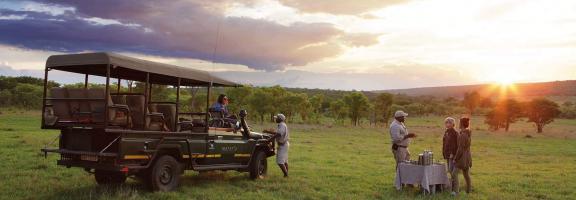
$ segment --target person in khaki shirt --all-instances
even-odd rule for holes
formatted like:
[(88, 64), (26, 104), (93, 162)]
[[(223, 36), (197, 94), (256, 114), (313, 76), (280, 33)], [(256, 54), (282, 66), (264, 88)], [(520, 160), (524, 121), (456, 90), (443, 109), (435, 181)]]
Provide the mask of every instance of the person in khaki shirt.
[(404, 123), (405, 119), (408, 115), (408, 114), (400, 110), (396, 111), (394, 115), (395, 119), (390, 126), (390, 134), (392, 142), (392, 150), (396, 163), (396, 168), (399, 163), (410, 159), (410, 153), (408, 147), (410, 143), (410, 138), (417, 136), (413, 133), (409, 133)]
[(275, 135), (269, 139), (272, 140), (276, 140), (277, 145), (278, 145), (277, 149), (276, 158), (277, 163), (283, 173), (285, 178), (289, 177), (288, 176), (288, 154), (290, 143), (289, 144), (290, 135), (286, 123), (286, 119), (285, 115), (281, 114), (277, 114), (274, 118), (278, 125), (276, 131), (270, 130), (265, 130), (262, 132), (273, 134)]

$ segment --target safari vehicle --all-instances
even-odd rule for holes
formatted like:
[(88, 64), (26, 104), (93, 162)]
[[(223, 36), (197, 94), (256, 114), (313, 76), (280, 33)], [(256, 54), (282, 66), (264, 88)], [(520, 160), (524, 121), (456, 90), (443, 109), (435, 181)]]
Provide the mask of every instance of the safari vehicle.
[[(265, 177), (267, 169), (267, 158), (274, 155), (274, 142), (269, 140), (269, 134), (251, 132), (245, 119), (247, 114), (245, 110), (240, 112), (239, 128), (209, 127), (214, 122), (208, 109), (211, 87), (240, 86), (236, 83), (212, 76), (208, 72), (142, 60), (111, 53), (86, 53), (84, 54), (57, 55), (48, 57), (45, 71), (42, 122), (42, 129), (60, 129), (58, 148), (42, 148), (44, 154), (53, 153), (61, 154), (56, 164), (67, 167), (79, 167), (94, 174), (97, 184), (122, 184), (128, 176), (138, 177), (154, 191), (169, 191), (177, 187), (184, 170), (206, 171), (215, 170), (235, 170), (249, 173), (249, 178), (256, 179)], [(180, 112), (180, 87), (201, 87), (207, 90), (207, 104), (206, 112), (195, 113), (189, 112)], [(85, 75), (83, 88), (47, 88), (48, 75), (51, 70), (58, 70)], [(176, 89), (176, 102), (151, 102), (152, 84), (170, 85)], [(137, 81), (145, 85), (143, 93), (121, 93), (121, 80)], [(105, 86), (101, 88), (90, 88), (88, 82), (89, 76), (105, 77)], [(114, 93), (110, 83), (112, 79), (117, 79), (117, 87)]]

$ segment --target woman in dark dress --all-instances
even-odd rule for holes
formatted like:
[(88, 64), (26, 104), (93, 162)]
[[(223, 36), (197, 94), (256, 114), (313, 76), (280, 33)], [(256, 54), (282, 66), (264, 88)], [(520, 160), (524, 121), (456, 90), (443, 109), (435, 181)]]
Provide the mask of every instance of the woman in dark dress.
[[(457, 167), (456, 173), (456, 177), (459, 172), (463, 173), (466, 183), (466, 192), (469, 193), (471, 192), (471, 181), (469, 173), (470, 169), (472, 166), (472, 161), (470, 149), (471, 143), (471, 131), (469, 127), (470, 125), (470, 119), (466, 117), (460, 118), (460, 131), (457, 142), (458, 147), (456, 152), (455, 159), (454, 158), (456, 169)], [(455, 188), (456, 193), (459, 191), (459, 182), (457, 177), (455, 180), (455, 185), (452, 187)]]

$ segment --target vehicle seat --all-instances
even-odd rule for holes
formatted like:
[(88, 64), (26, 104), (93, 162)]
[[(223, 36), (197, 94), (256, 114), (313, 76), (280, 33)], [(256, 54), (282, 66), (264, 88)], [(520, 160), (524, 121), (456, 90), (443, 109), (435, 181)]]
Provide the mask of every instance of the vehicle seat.
[(206, 129), (206, 124), (204, 119), (200, 119), (194, 118), (190, 119), (184, 118), (179, 118), (178, 129), (176, 130), (180, 132), (185, 131), (190, 131), (196, 133), (204, 133)]
[[(91, 113), (90, 102), (83, 100), (69, 100), (69, 107), (72, 117), (78, 122), (89, 122), (91, 117), (90, 115)], [(68, 98), (75, 99), (83, 99), (87, 98), (87, 90), (83, 88), (67, 88), (68, 96)]]
[(209, 114), (210, 118), (209, 125), (211, 127), (224, 128), (226, 123), (225, 119), (224, 112), (220, 111), (217, 111), (212, 108), (209, 108)]
[(149, 113), (148, 109), (145, 105), (145, 95), (135, 94), (134, 95), (130, 94), (131, 95), (126, 95), (126, 102), (131, 111), (131, 116), (134, 129), (143, 130), (155, 130), (159, 131), (163, 129), (164, 125), (164, 117), (162, 113)]
[(145, 101), (145, 97), (142, 95), (126, 95), (125, 99), (126, 103), (131, 111), (130, 116), (132, 120), (132, 124), (134, 129), (144, 129), (145, 125), (144, 113), (145, 105), (144, 107)]
[(174, 127), (176, 116), (176, 105), (174, 104), (160, 103), (152, 103), (154, 104), (150, 104), (150, 111), (153, 112), (162, 113), (164, 117), (164, 121), (166, 125), (170, 131), (175, 131), (175, 127)]
[(126, 102), (126, 95), (112, 94), (111, 93), (112, 102), (115, 104), (127, 105)]
[[(115, 104), (112, 100), (111, 96), (107, 96), (106, 101), (108, 101), (109, 109), (108, 114), (109, 124), (119, 126), (126, 127), (130, 127), (130, 114), (131, 112), (128, 106), (124, 104)], [(93, 100), (95, 101), (90, 101), (90, 111), (92, 115), (92, 121), (98, 123), (103, 123), (105, 120), (104, 116), (105, 108), (105, 102), (101, 101)], [(106, 95), (105, 89), (99, 88), (91, 88), (87, 90), (89, 98), (98, 99), (103, 99)]]
[[(124, 95), (118, 95), (116, 94), (112, 95), (111, 93), (109, 100), (109, 105), (111, 100), (112, 105), (123, 105), (127, 107), (129, 111), (129, 108), (126, 103), (126, 96)], [(128, 120), (128, 123), (129, 127), (132, 123), (131, 122), (132, 118), (131, 118), (130, 114), (126, 113), (126, 115), (116, 116), (112, 119), (114, 119), (114, 122), (112, 123), (117, 124), (122, 123), (122, 121), (124, 121)]]
[[(47, 103), (47, 105), (51, 105), (52, 109), (53, 115), (56, 119), (49, 120), (54, 122), (55, 123), (59, 121), (68, 121), (72, 120), (69, 107), (69, 103), (66, 101), (56, 100), (50, 101), (50, 99)], [(50, 91), (50, 97), (53, 98), (58, 98), (62, 99), (64, 98), (68, 98), (67, 90), (64, 88), (51, 88)]]

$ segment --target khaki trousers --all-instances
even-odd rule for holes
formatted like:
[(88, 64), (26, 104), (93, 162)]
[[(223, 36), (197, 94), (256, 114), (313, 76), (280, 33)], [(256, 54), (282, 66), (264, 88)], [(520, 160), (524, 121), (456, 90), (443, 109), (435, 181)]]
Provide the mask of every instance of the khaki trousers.
[(399, 165), (397, 164), (407, 160), (410, 160), (410, 153), (408, 149), (406, 148), (399, 147), (397, 150), (392, 150), (396, 163), (396, 165)]

